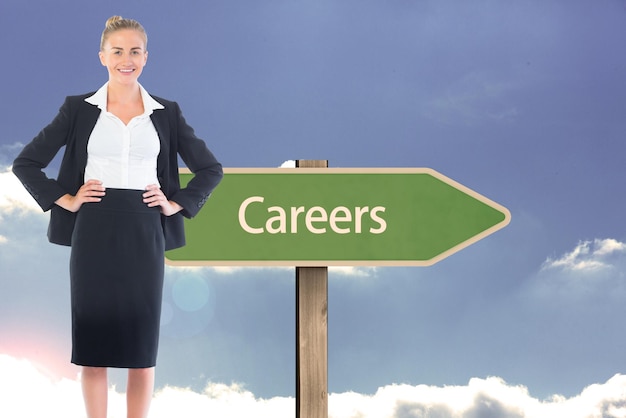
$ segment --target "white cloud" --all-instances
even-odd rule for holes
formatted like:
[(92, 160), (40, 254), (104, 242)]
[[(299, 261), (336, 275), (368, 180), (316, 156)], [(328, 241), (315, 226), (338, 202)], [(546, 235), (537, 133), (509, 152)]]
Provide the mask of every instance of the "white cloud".
[(11, 171), (10, 168), (4, 168), (0, 173), (0, 212), (27, 211), (35, 211), (41, 214), (41, 210), (35, 201), (25, 189), (21, 183)]
[(294, 267), (284, 266), (275, 266), (271, 267), (253, 266), (218, 266), (209, 268), (215, 272), (226, 275), (232, 275), (240, 273), (245, 271), (249, 272), (253, 271), (274, 270), (278, 270), (285, 271), (294, 270)]
[(347, 266), (343, 267), (339, 266), (329, 266), (329, 273), (347, 277), (356, 277), (360, 278), (367, 277), (372, 277), (376, 276), (377, 269), (376, 267), (352, 266)]
[[(26, 360), (18, 359), (5, 355), (0, 355), (0, 393), (3, 400), (0, 404), (0, 416), (15, 418), (47, 417), (54, 418), (84, 418), (84, 412), (81, 388), (78, 380), (66, 379), (57, 380), (43, 369)], [(230, 418), (249, 416), (263, 418), (292, 417), (296, 401), (292, 398), (277, 397), (269, 399), (260, 399), (236, 384), (229, 385), (210, 383), (202, 394), (184, 388), (166, 387), (156, 392), (151, 408), (151, 418), (161, 418), (177, 416), (188, 418), (215, 416)], [(125, 403), (125, 394), (117, 392), (112, 386), (109, 390), (109, 418), (121, 418), (126, 416)]]
[(267, 399), (259, 399), (239, 385), (209, 384), (203, 393), (198, 393), (185, 388), (167, 387), (157, 392), (151, 407), (151, 417), (162, 418), (177, 416), (189, 418), (202, 418), (212, 416), (228, 418), (250, 417), (269, 418), (292, 417), (295, 409), (295, 402), (294, 398), (278, 397)]
[(11, 162), (20, 151), (24, 148), (24, 144), (19, 142), (15, 142), (11, 144), (5, 143), (0, 143), (0, 167), (6, 166), (11, 164)]
[(182, 266), (174, 265), (176, 266), (167, 265), (166, 269), (174, 274), (177, 272), (186, 272), (190, 274), (203, 274), (208, 271), (217, 274), (227, 276), (233, 275), (245, 272), (258, 272), (268, 270), (274, 270), (285, 271), (294, 270), (294, 267), (284, 266), (206, 266)]
[[(380, 388), (376, 393), (368, 395), (349, 392), (329, 395), (329, 418), (406, 418), (428, 417), (451, 418), (490, 417), (550, 418), (557, 417), (580, 418), (616, 418), (626, 416), (626, 376), (617, 374), (605, 383), (588, 386), (577, 396), (567, 398), (557, 395), (545, 400), (534, 399), (524, 386), (510, 385), (498, 377), (472, 378), (466, 386), (391, 385)], [(73, 418), (84, 417), (81, 391), (78, 379), (56, 379), (31, 362), (0, 354), (0, 390), (3, 400), (0, 404), (0, 416), (23, 418), (38, 416)], [(239, 384), (209, 383), (203, 392), (196, 392), (186, 388), (166, 387), (156, 391), (151, 408), (151, 418), (182, 416), (189, 418), (215, 416), (230, 418), (249, 416), (264, 418), (285, 418), (294, 416), (295, 402), (293, 397), (258, 398)], [(112, 387), (109, 392), (109, 418), (125, 417), (125, 396)]]
[(20, 360), (4, 355), (0, 355), (0, 392), (2, 399), (0, 406), (0, 416), (6, 417), (23, 418), (42, 416), (59, 417), (63, 416), (72, 417), (82, 417), (82, 407), (77, 401), (77, 393), (80, 397), (80, 384), (74, 380), (64, 379), (55, 381), (43, 370), (26, 360)]
[(610, 256), (622, 254), (626, 254), (626, 244), (613, 239), (596, 239), (592, 241), (582, 241), (570, 252), (563, 255), (559, 258), (547, 258), (542, 266), (542, 270), (553, 269), (561, 269), (566, 271), (585, 272), (594, 271), (612, 266)]
[[(234, 275), (245, 271), (252, 272), (269, 270), (290, 271), (295, 271), (295, 266), (235, 266), (208, 266), (204, 267), (200, 266), (167, 266), (168, 269), (192, 271), (195, 271), (201, 273), (203, 269), (208, 269), (216, 274), (227, 275)], [(375, 267), (357, 266), (328, 266), (329, 274), (345, 277), (358, 277), (356, 278), (372, 277), (376, 275), (377, 270)]]
[(602, 256), (609, 255), (615, 253), (626, 252), (626, 244), (618, 241), (614, 239), (606, 239), (600, 240), (596, 239), (595, 242), (596, 248), (594, 254), (598, 256)]

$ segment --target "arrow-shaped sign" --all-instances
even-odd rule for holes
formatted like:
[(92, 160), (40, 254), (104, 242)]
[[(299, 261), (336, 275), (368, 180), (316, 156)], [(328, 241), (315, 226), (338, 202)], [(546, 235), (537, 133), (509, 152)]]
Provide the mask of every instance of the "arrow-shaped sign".
[[(380, 266), (421, 266), (430, 265), (506, 226), (510, 221), (510, 213), (506, 208), (431, 169), (423, 168), (298, 168), (254, 169), (225, 169), (224, 179), (197, 217), (191, 220), (185, 220), (187, 246), (165, 253), (169, 265), (237, 265), (342, 266), (357, 265)], [(186, 185), (192, 174), (181, 173), (181, 183)]]

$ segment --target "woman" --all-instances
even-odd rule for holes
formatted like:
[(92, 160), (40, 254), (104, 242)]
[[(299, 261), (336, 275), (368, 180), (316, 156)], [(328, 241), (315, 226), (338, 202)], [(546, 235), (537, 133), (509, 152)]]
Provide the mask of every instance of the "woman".
[[(148, 94), (138, 81), (148, 56), (146, 31), (137, 21), (115, 16), (107, 20), (102, 36), (99, 57), (109, 74), (108, 82), (95, 93), (67, 97), (55, 119), (26, 146), (14, 162), (13, 171), (45, 212), (51, 210), (48, 238), (52, 243), (71, 246), (70, 267), (72, 318), (72, 363), (82, 366), (81, 381), (87, 414), (91, 418), (105, 418), (107, 411), (107, 367), (128, 368), (127, 409), (129, 418), (147, 416), (154, 385), (154, 369), (156, 362), (164, 267), (164, 251), (184, 245), (183, 217), (195, 216), (223, 176), (221, 165), (185, 121), (177, 104)], [(65, 150), (57, 179), (49, 179), (43, 170), (63, 146)], [(180, 188), (177, 163), (179, 155), (195, 176), (185, 188)]]

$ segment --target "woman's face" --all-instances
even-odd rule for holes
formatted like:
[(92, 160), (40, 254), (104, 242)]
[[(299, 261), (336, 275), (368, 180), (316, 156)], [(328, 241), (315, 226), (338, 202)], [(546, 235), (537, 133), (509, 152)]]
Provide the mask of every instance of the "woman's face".
[(145, 49), (145, 44), (144, 39), (141, 33), (132, 29), (123, 29), (111, 33), (105, 42), (104, 48), (99, 54), (102, 65), (107, 67), (109, 75), (109, 82), (115, 82), (123, 84), (133, 84), (137, 81), (147, 61), (148, 52)]

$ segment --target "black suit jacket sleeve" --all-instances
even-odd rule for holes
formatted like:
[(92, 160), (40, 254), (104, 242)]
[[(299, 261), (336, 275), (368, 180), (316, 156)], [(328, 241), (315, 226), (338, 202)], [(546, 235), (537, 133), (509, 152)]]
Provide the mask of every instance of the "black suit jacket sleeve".
[(43, 171), (62, 147), (66, 145), (69, 136), (71, 123), (70, 118), (70, 101), (68, 97), (61, 107), (57, 115), (52, 122), (39, 133), (21, 152), (13, 164), (13, 171), (43, 210), (47, 211), (55, 205), (55, 201), (72, 190), (66, 189), (55, 179), (48, 178)]
[[(167, 154), (169, 161), (161, 165), (163, 169), (162, 176), (168, 176), (167, 181), (161, 181), (164, 192), (169, 199), (174, 201), (183, 207), (182, 215), (190, 218), (196, 215), (205, 203), (214, 189), (219, 183), (223, 176), (223, 170), (221, 165), (213, 154), (207, 147), (204, 141), (196, 136), (192, 127), (188, 125), (177, 103), (168, 101), (164, 99), (156, 98), (160, 102), (164, 103), (169, 114), (169, 136), (171, 139), (168, 144), (162, 144), (161, 156)], [(180, 188), (178, 169), (172, 170), (171, 167), (178, 167), (177, 162), (178, 154), (194, 176), (184, 188)], [(152, 118), (158, 132), (168, 128), (164, 126), (160, 126), (159, 111), (155, 111)]]

